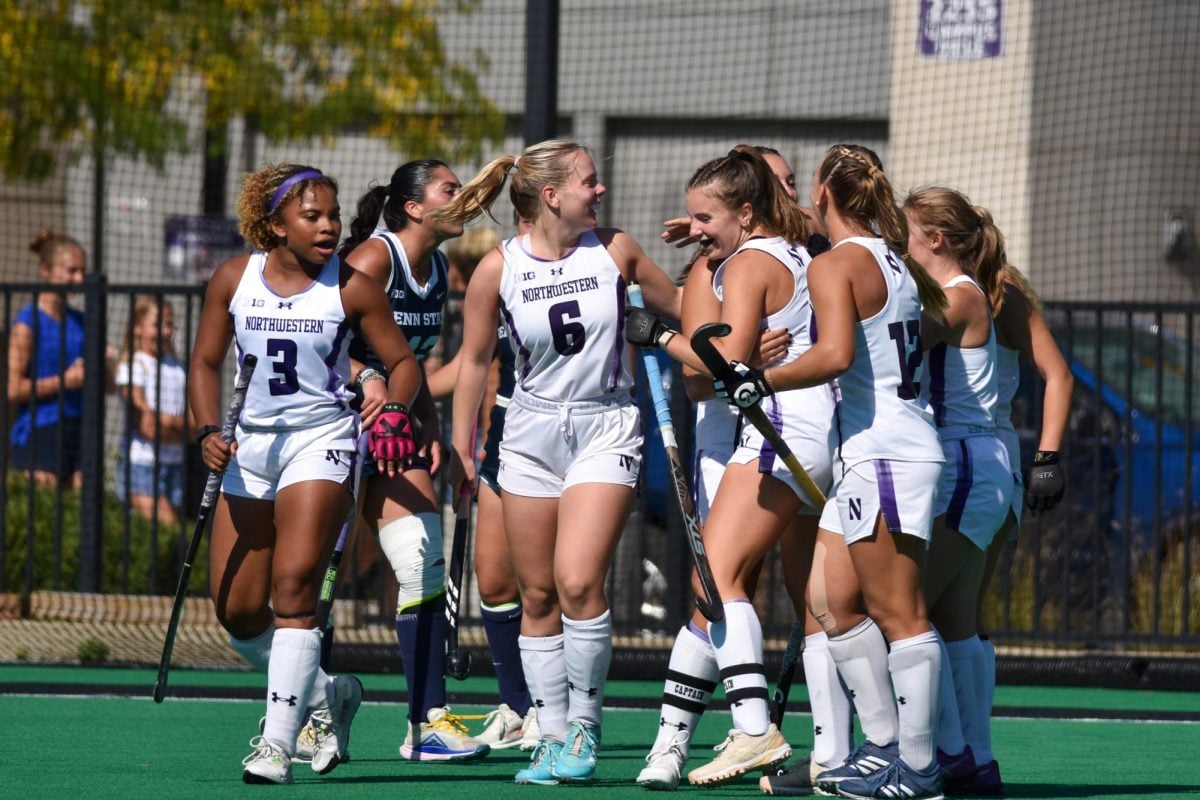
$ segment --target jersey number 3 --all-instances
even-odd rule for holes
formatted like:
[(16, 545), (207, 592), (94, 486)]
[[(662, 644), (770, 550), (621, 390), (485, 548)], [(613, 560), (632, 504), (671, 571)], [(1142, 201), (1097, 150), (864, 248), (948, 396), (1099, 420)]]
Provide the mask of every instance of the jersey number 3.
[(279, 376), (268, 380), (269, 391), (272, 396), (295, 394), (299, 389), (298, 376), (296, 370), (298, 350), (296, 342), (288, 339), (267, 339), (267, 355), (273, 359), (272, 366), (274, 373)]
[(586, 330), (583, 324), (577, 321), (581, 316), (579, 302), (574, 300), (556, 304), (551, 307), (548, 312), (554, 347), (559, 354), (566, 356), (577, 354), (583, 349), (586, 335)]

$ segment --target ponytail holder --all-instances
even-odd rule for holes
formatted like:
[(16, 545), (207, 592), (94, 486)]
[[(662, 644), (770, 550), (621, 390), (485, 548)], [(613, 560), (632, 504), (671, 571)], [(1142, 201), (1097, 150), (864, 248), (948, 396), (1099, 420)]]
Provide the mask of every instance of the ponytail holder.
[(318, 170), (302, 170), (291, 175), (280, 185), (273, 195), (267, 211), (268, 216), (275, 213), (279, 205), (290, 189), (301, 181), (311, 179), (324, 177), (322, 172)]
[(519, 170), (519, 166), (521, 158), (518, 154), (514, 159), (511, 169), (515, 171)]

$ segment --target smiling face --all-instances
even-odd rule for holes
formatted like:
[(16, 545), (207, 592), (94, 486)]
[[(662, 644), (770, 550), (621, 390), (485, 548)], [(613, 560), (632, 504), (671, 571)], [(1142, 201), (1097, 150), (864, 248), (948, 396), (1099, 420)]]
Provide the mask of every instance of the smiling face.
[(159, 311), (156, 304), (145, 312), (135, 326), (134, 335), (138, 350), (152, 354), (159, 354), (160, 331), (163, 352), (171, 352), (176, 327), (172, 307), (164, 304), (162, 311), (162, 323), (159, 325)]
[(732, 255), (748, 236), (752, 213), (747, 203), (738, 209), (732, 209), (704, 187), (695, 187), (686, 193), (686, 207), (691, 220), (690, 235), (698, 240), (710, 260), (719, 261)]
[(594, 229), (598, 223), (597, 209), (607, 188), (599, 181), (593, 160), (586, 151), (579, 150), (570, 154), (566, 180), (560, 185), (546, 188), (544, 196), (547, 204), (563, 221), (585, 230)]
[(86, 271), (86, 256), (80, 247), (69, 244), (64, 244), (56, 248), (48, 265), (40, 267), (40, 271), (48, 283), (59, 285), (77, 285), (83, 282)]
[(280, 209), (276, 219), (272, 223), (272, 229), (281, 240), (283, 245), (293, 252), (300, 261), (312, 264), (324, 264), (335, 252), (341, 235), (342, 225), (339, 206), (336, 192), (328, 185), (314, 183)]

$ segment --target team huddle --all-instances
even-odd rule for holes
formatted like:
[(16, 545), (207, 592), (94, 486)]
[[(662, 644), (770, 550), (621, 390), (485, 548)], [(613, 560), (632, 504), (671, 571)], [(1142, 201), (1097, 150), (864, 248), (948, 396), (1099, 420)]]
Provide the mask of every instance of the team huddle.
[[(766, 794), (928, 798), (1003, 793), (989, 732), (996, 659), (981, 618), (982, 598), (1004, 545), (1016, 537), (1023, 506), (1048, 511), (1063, 494), (1059, 457), (1071, 379), (1028, 282), (1006, 261), (1003, 239), (989, 213), (950, 188), (924, 187), (898, 202), (878, 156), (859, 145), (834, 145), (814, 169), (808, 207), (799, 205), (792, 167), (771, 148), (741, 146), (700, 166), (686, 186), (687, 216), (666, 222), (665, 241), (698, 247), (677, 286), (629, 234), (596, 223), (605, 188), (585, 147), (552, 140), (494, 160), (464, 186), (442, 161), (410, 161), (362, 198), (344, 243), (335, 181), (308, 165), (270, 165), (248, 177), (237, 204), (241, 232), (255, 252), (223, 263), (209, 285), (192, 361), (189, 397), (207, 466), (225, 474), (213, 517), (210, 576), (216, 614), (242, 657), (267, 674), (266, 714), (243, 765), (247, 783), (291, 783), (294, 761), (323, 775), (347, 759), (351, 726), (363, 694), (357, 678), (327, 673), (333, 630), (320, 600), (322, 576), (353, 526), (373, 537), (395, 574), (397, 640), (407, 681), (409, 710), (399, 753), (406, 759), (461, 762), (512, 746), (533, 751), (515, 782), (544, 785), (592, 781), (601, 751), (604, 689), (612, 653), (612, 621), (603, 585), (636, 495), (644, 441), (627, 345), (663, 349), (682, 364), (688, 396), (696, 405), (694, 496), (707, 560), (703, 577), (721, 603), (682, 625), (671, 654), (658, 730), (636, 782), (649, 789), (675, 789), (683, 778), (695, 727), (720, 681), (734, 724), (712, 761), (685, 774), (689, 784), (719, 785), (760, 769)], [(476, 737), (445, 703), (446, 584), (441, 513), (432, 475), (442, 466), (436, 400), (453, 392), (448, 484), (478, 493), (475, 569), (501, 700)], [(813, 714), (813, 749), (795, 759), (769, 703), (761, 626), (751, 599), (776, 542), (797, 620), (804, 620), (803, 663)], [(519, 229), (482, 255), (464, 290), (461, 348), (447, 364), (431, 362), (449, 282), (442, 246), (490, 208), (507, 182)], [(1023, 357), (1045, 380), (1044, 424), (1028, 487), (1010, 414)], [(257, 359), (234, 437), (220, 436), (219, 374), (230, 343)], [(482, 412), (487, 423), (483, 446), (475, 439)], [(852, 741), (854, 713), (865, 738)], [(500, 389), (488, 390), (497, 360)]]

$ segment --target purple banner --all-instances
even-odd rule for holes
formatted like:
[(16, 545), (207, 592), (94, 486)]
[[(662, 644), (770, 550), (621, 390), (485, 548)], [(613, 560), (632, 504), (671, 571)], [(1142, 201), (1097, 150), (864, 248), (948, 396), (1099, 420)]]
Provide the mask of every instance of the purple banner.
[(999, 57), (1002, 52), (1002, 0), (920, 0), (918, 43), (918, 53), (922, 56), (947, 59), (974, 60)]

